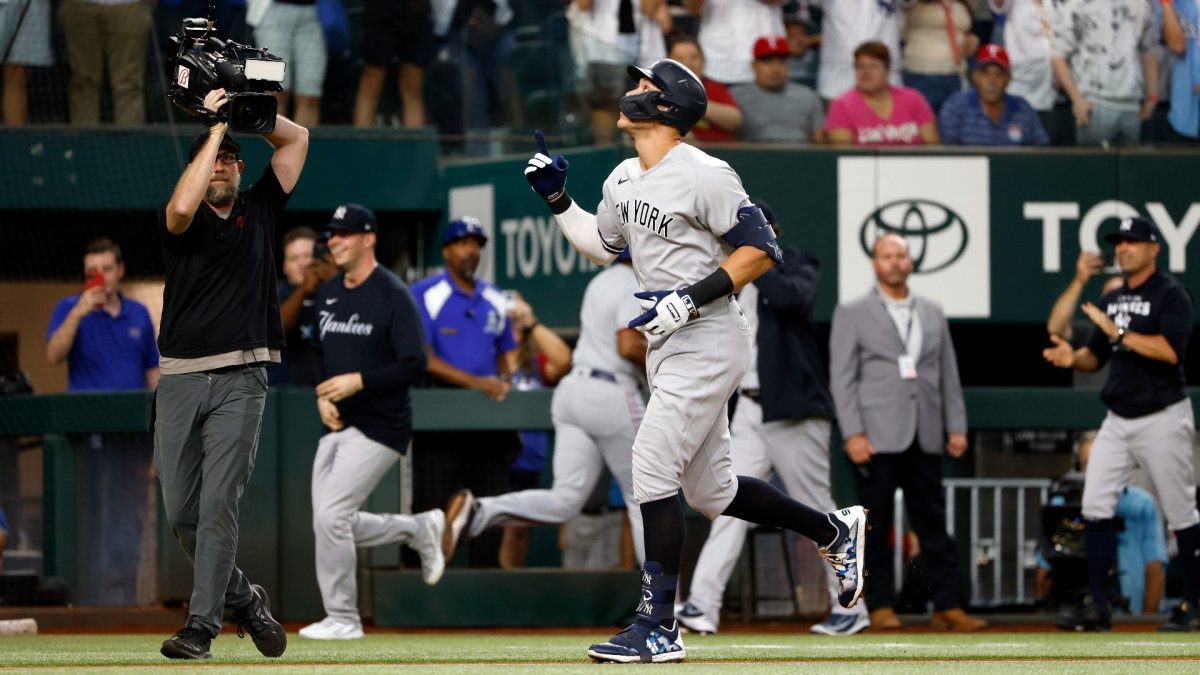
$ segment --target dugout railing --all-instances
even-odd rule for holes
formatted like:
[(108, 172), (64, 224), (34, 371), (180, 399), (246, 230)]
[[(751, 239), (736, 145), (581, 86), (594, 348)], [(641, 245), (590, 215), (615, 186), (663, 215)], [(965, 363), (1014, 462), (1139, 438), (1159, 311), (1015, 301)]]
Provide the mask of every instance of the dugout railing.
[[(320, 609), (312, 563), (313, 552), (308, 477), (320, 430), (310, 390), (281, 388), (269, 392), (255, 472), (242, 501), (240, 565), (271, 589), (284, 619), (303, 620), (319, 615)], [(383, 625), (517, 625), (572, 613), (571, 625), (594, 625), (618, 620), (628, 609), (627, 595), (637, 583), (633, 573), (579, 573), (553, 584), (573, 597), (568, 601), (531, 602), (544, 595), (550, 570), (494, 571), (453, 568), (439, 587), (424, 590), (415, 571), (399, 571), (395, 551), (382, 551), (366, 562), (377, 569), (362, 592), (371, 594), (376, 623)], [(149, 421), (150, 393), (16, 395), (0, 399), (0, 437), (40, 440), (42, 447), (42, 568), (72, 585), (95, 564), (76, 552), (76, 454), (85, 450), (70, 440), (74, 435), (145, 432)], [(1001, 481), (973, 475), (975, 463), (969, 454), (965, 463), (947, 464), (948, 516), (974, 607), (1018, 603), (1029, 599), (1030, 583), (1008, 578), (1018, 569), (1028, 570), (1029, 535), (1003, 534), (1022, 525), (1020, 515), (1010, 524), (997, 495), (987, 493), (988, 486), (1025, 492), (1024, 530), (1037, 518), (1029, 511), (1045, 500), (1041, 481)], [(967, 388), (966, 399), (972, 432), (1015, 429), (1083, 429), (1097, 426), (1105, 414), (1096, 392), (1067, 389)], [(415, 427), (420, 430), (485, 429), (551, 429), (550, 392), (515, 392), (500, 405), (473, 391), (418, 390), (413, 393)], [(160, 598), (187, 596), (191, 573), (167, 527), (158, 523), (158, 585)], [(852, 471), (842, 452), (833, 452), (833, 482), (838, 503), (853, 501)], [(397, 510), (400, 505), (399, 472), (384, 481), (368, 507)], [(480, 603), (480, 593), (500, 598)], [(1194, 406), (1200, 389), (1190, 391)]]

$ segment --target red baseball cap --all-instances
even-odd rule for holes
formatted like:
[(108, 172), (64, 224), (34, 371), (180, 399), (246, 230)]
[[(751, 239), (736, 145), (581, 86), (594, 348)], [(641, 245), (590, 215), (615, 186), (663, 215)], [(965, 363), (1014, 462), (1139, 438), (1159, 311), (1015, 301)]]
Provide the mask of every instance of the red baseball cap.
[(989, 64), (995, 64), (1007, 71), (1011, 71), (1009, 57), (1004, 47), (994, 44), (988, 44), (981, 47), (977, 54), (977, 59), (976, 68), (982, 68)]
[(785, 37), (780, 35), (767, 35), (757, 39), (754, 45), (753, 53), (755, 59), (774, 57), (786, 57), (790, 55), (790, 51)]

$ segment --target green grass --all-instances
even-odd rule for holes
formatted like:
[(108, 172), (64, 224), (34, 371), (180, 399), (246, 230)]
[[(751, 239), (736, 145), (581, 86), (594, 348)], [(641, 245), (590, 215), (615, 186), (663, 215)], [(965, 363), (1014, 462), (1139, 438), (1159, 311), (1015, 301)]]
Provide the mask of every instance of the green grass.
[[(952, 670), (958, 675), (980, 672), (1027, 673), (1194, 673), (1200, 671), (1200, 634), (1168, 635), (1153, 633), (1070, 634), (1064, 633), (988, 633), (967, 636), (922, 634), (862, 635), (849, 638), (830, 638), (800, 634), (735, 634), (687, 637), (688, 662), (678, 667), (696, 671), (734, 673), (815, 672), (855, 675), (880, 672), (915, 673)], [(157, 651), (163, 635), (53, 635), (0, 637), (0, 671), (36, 669), (37, 673), (60, 672), (147, 673), (167, 668), (215, 674), (244, 675), (252, 667), (268, 667), (270, 673), (368, 673), (430, 671), (441, 673), (476, 672), (522, 675), (583, 672), (595, 673), (585, 654), (587, 645), (608, 635), (514, 635), (483, 632), (476, 634), (374, 634), (361, 641), (338, 643), (304, 641), (292, 635), (286, 655), (278, 660), (261, 658), (248, 638), (241, 641), (230, 633), (213, 642), (214, 659), (206, 662), (172, 662), (161, 657)], [(831, 661), (838, 662), (838, 672), (831, 671)]]

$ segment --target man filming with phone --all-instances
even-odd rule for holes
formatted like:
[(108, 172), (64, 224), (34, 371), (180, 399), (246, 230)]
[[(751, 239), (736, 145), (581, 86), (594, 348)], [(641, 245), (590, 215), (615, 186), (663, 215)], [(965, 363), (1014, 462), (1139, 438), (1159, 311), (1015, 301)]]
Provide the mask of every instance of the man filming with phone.
[(300, 177), (308, 149), (308, 130), (279, 115), (272, 131), (260, 135), (275, 149), (269, 162), (250, 188), (239, 189), (243, 168), (239, 143), (229, 136), (220, 110), (231, 102), (223, 88), (205, 93), (205, 114), (197, 116), (209, 127), (192, 142), (188, 165), (158, 217), (166, 274), (160, 341), (162, 375), (155, 399), (154, 444), (166, 517), (195, 570), (186, 626), (162, 644), (161, 653), (171, 659), (208, 659), (211, 642), (220, 632), (226, 608), (241, 635), (248, 632), (259, 652), (269, 658), (283, 655), (287, 635), (271, 615), (266, 589), (251, 582), (235, 564), (238, 541), (238, 502), (253, 468), (267, 389), (265, 366), (279, 361), (285, 342), (278, 297), (274, 246), (276, 224)]
[(68, 391), (155, 389), (159, 376), (159, 356), (154, 329), (148, 310), (144, 305), (123, 295), (120, 289), (125, 267), (120, 247), (110, 239), (102, 236), (88, 244), (83, 258), (85, 282), (81, 293), (63, 298), (54, 309), (47, 333), (46, 354), (49, 363), (56, 365), (66, 362), (68, 369)]

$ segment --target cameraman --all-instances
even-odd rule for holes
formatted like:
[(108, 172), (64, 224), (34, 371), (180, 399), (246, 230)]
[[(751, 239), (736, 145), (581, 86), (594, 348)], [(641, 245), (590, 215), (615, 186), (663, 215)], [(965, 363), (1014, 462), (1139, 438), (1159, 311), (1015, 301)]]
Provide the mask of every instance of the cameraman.
[[(270, 614), (266, 590), (251, 584), (235, 564), (238, 540), (238, 502), (253, 465), (267, 389), (263, 365), (279, 362), (284, 337), (277, 294), (273, 247), (275, 222), (288, 201), (303, 167), (308, 147), (308, 131), (280, 115), (273, 132), (263, 136), (275, 149), (269, 164), (251, 188), (239, 191), (243, 168), (238, 143), (226, 135), (227, 123), (218, 121), (192, 143), (189, 164), (160, 215), (166, 276), (160, 337), (161, 377), (156, 395), (155, 452), (167, 518), (194, 567), (194, 582), (186, 626), (162, 644), (161, 653), (169, 658), (208, 659), (210, 642), (219, 632), (226, 606), (240, 629), (249, 632), (260, 653), (277, 658), (286, 649), (286, 634)], [(223, 88), (206, 94), (204, 108), (217, 113), (228, 101)]]

